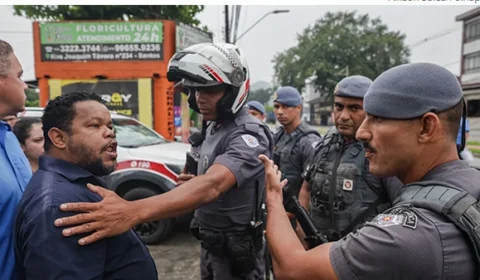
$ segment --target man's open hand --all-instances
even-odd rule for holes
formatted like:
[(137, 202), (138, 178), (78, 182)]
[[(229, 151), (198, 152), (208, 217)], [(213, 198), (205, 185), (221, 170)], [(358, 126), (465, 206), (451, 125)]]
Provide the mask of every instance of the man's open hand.
[(288, 183), (287, 179), (282, 180), (281, 182), (282, 174), (280, 170), (278, 170), (278, 166), (274, 164), (274, 162), (264, 155), (263, 154), (259, 156), (259, 158), (262, 162), (264, 165), (266, 177), (265, 179), (266, 189), (267, 195), (268, 193), (269, 192), (281, 194), (279, 195), (282, 196), (282, 190), (284, 186)]
[(73, 216), (58, 219), (54, 222), (57, 227), (74, 226), (74, 227), (64, 229), (61, 233), (65, 236), (70, 236), (85, 233), (90, 233), (92, 234), (79, 240), (79, 245), (86, 245), (108, 237), (119, 235), (131, 229), (136, 225), (135, 214), (138, 212), (131, 208), (131, 203), (121, 198), (114, 192), (98, 186), (87, 184), (87, 188), (103, 197), (102, 201), (95, 203), (68, 203), (60, 205), (60, 209), (65, 212), (83, 212), (83, 213)]

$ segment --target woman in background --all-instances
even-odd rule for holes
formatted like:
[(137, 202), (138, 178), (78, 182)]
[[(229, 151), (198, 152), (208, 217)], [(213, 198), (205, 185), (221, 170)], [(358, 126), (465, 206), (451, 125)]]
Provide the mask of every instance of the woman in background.
[(35, 172), (38, 168), (39, 156), (44, 153), (44, 137), (42, 127), (42, 123), (40, 119), (36, 118), (23, 118), (18, 121), (13, 128), (13, 131), (19, 141), (24, 152), (26, 156), (29, 161), (33, 172)]

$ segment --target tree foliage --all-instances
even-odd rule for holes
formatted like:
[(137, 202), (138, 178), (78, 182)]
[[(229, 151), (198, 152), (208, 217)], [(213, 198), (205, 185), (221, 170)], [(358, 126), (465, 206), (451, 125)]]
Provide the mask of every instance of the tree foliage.
[(34, 89), (28, 88), (25, 90), (26, 98), (26, 107), (38, 107), (39, 105), (39, 93)]
[(333, 98), (331, 94), (337, 82), (347, 75), (345, 70), (348, 65), (348, 75), (362, 75), (374, 79), (385, 70), (397, 65), (407, 63), (410, 55), (410, 49), (404, 44), (405, 35), (397, 31), (389, 31), (387, 26), (378, 18), (371, 19), (368, 14), (359, 15), (355, 11), (351, 12), (328, 13), (322, 18), (316, 21), (314, 25), (306, 28), (297, 36), (298, 41), (297, 45), (275, 55), (273, 59), (275, 76), (277, 83), (283, 86), (289, 85), (301, 90), (304, 86), (305, 79), (315, 74), (317, 78), (315, 82), (316, 88), (324, 94), (328, 94), (330, 102)]
[(188, 25), (199, 26), (200, 21), (194, 17), (205, 8), (203, 5), (116, 5), (112, 6), (104, 5), (14, 5), (14, 14), (35, 20), (122, 20), (128, 18), (129, 20), (146, 19), (154, 19), (177, 20)]
[(246, 102), (254, 100), (259, 102), (264, 105), (267, 104), (271, 97), (273, 93), (273, 89), (271, 88), (262, 88), (251, 92)]

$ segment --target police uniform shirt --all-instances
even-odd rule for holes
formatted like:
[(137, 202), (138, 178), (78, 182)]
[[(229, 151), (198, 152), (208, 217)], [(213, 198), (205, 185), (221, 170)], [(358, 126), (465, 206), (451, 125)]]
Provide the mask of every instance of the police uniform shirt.
[[(474, 279), (476, 275), (476, 259), (471, 244), (459, 229), (445, 217), (422, 208), (393, 208), (378, 216), (355, 233), (351, 233), (341, 240), (331, 245), (330, 252), (330, 260), (338, 279)], [(480, 172), (470, 167), (465, 161), (453, 161), (441, 165), (432, 170), (424, 177), (423, 181), (433, 180), (448, 183), (466, 191), (475, 197), (480, 197)]]
[(257, 157), (261, 154), (271, 157), (270, 141), (263, 128), (261, 121), (248, 114), (248, 110), (245, 106), (237, 115), (234, 121), (212, 122), (207, 130), (205, 139), (200, 148), (200, 154), (198, 174), (203, 174), (207, 172), (208, 168), (214, 164), (219, 164), (224, 166), (232, 172), (236, 180), (236, 185), (226, 192), (221, 194), (218, 199), (197, 209), (195, 215), (202, 223), (204, 227), (214, 230), (243, 230), (251, 220), (256, 191), (263, 191), (265, 176), (263, 164)]
[(271, 154), (268, 150), (268, 140), (263, 131), (259, 131), (257, 135), (248, 132), (242, 127), (238, 127), (227, 136), (226, 147), (225, 153), (218, 155), (212, 164), (220, 164), (228, 168), (234, 175), (236, 179), (237, 186), (245, 185), (246, 181), (256, 177), (263, 172), (263, 166), (261, 162), (257, 157), (261, 154)]

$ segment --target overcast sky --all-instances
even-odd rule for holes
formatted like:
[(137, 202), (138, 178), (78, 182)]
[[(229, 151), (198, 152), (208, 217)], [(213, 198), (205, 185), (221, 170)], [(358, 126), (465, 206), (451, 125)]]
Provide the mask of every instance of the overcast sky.
[[(398, 30), (406, 34), (406, 43), (411, 45), (431, 36), (453, 30), (450, 34), (428, 41), (411, 49), (411, 62), (423, 61), (430, 62), (445, 66), (456, 75), (460, 73), (461, 41), (461, 22), (455, 22), (455, 16), (476, 7), (470, 6), (355, 6), (242, 6), (238, 32), (240, 34), (266, 13), (275, 9), (289, 9), (290, 13), (270, 15), (245, 35), (238, 43), (247, 55), (251, 72), (252, 82), (263, 80), (271, 82), (273, 74), (273, 65), (271, 61), (275, 53), (282, 51), (296, 44), (297, 33), (301, 33), (304, 28), (313, 23), (327, 12), (346, 11), (356, 10), (361, 14), (367, 13), (372, 17), (380, 17), (390, 30)], [(13, 15), (13, 10), (11, 6), (0, 6), (0, 38), (6, 40), (12, 44), (25, 70), (25, 79), (34, 79), (33, 54), (33, 44), (30, 21)], [(224, 25), (224, 6), (206, 6), (204, 11), (198, 17), (203, 25), (207, 25), (215, 35), (215, 40), (223, 41), (222, 29)]]

